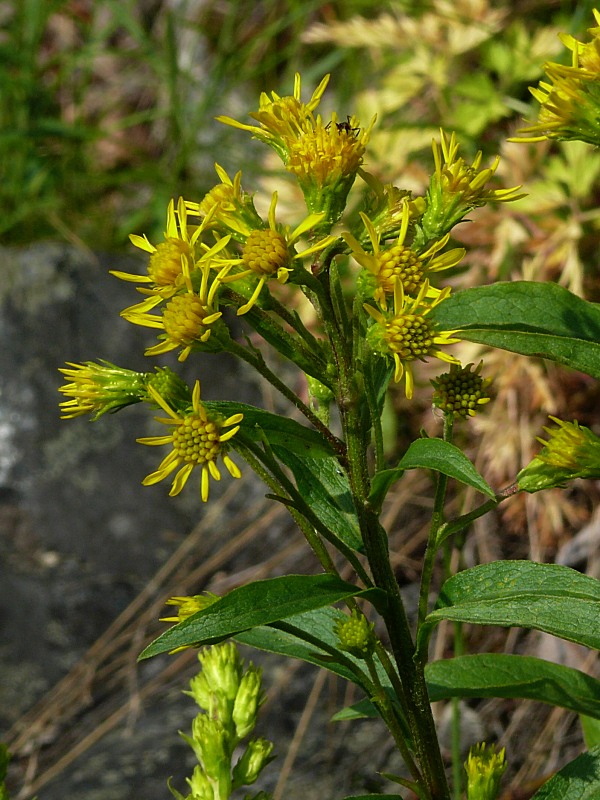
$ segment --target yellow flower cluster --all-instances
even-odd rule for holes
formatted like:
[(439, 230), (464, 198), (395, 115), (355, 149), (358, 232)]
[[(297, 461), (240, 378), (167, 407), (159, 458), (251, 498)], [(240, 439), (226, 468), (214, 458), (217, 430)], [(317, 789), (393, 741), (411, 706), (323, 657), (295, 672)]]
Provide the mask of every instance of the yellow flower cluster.
[(348, 116), (344, 122), (334, 113), (329, 121), (325, 122), (321, 115), (314, 113), (329, 81), (329, 75), (325, 76), (314, 92), (309, 102), (305, 104), (300, 100), (301, 84), (300, 75), (296, 74), (293, 96), (281, 97), (273, 92), (271, 99), (264, 92), (261, 96), (259, 110), (249, 115), (260, 125), (245, 124), (227, 116), (216, 117), (221, 122), (249, 132), (257, 139), (272, 147), (282, 160), (287, 170), (294, 175), (303, 193), (308, 210), (312, 213), (323, 213), (324, 221), (329, 227), (339, 219), (345, 207), (348, 193), (363, 162), (363, 158), (375, 119), (363, 131), (356, 116)]
[[(246, 131), (275, 150), (303, 192), (307, 214), (294, 228), (277, 221), (278, 192), (273, 192), (265, 220), (257, 211), (252, 194), (243, 190), (241, 171), (230, 177), (220, 165), (215, 165), (218, 181), (200, 200), (178, 199), (169, 203), (163, 240), (155, 243), (143, 235), (130, 235), (131, 242), (149, 256), (144, 274), (113, 271), (115, 277), (135, 285), (143, 299), (120, 312), (126, 321), (158, 331), (158, 341), (144, 352), (151, 357), (174, 351), (183, 362), (193, 351), (232, 352), (255, 365), (262, 363), (253, 350), (234, 342), (222, 315), (226, 306), (248, 317), (250, 324), (309, 374), (323, 407), (322, 415), (334, 396), (329, 371), (336, 371), (330, 349), (307, 328), (295, 310), (288, 310), (271, 292), (279, 284), (299, 285), (315, 305), (325, 329), (334, 307), (322, 305), (320, 297), (331, 290), (329, 268), (335, 255), (349, 254), (361, 268), (354, 287), (358, 328), (364, 330), (363, 354), (393, 361), (395, 381), (405, 380), (407, 398), (413, 397), (413, 362), (435, 357), (455, 365), (457, 360), (439, 348), (458, 342), (455, 331), (439, 331), (428, 314), (449, 296), (451, 289), (432, 286), (431, 277), (458, 265), (465, 254), (464, 248), (447, 249), (451, 227), (472, 208), (490, 200), (513, 200), (515, 189), (491, 190), (486, 187), (498, 164), (480, 170), (481, 154), (469, 166), (460, 158), (454, 135), (433, 146), (435, 170), (427, 197), (412, 197), (411, 193), (383, 183), (362, 169), (364, 153), (376, 118), (364, 129), (355, 116), (323, 118), (316, 111), (329, 80), (325, 76), (306, 103), (301, 100), (301, 80), (297, 74), (292, 96), (261, 95), (258, 110), (250, 114), (255, 125), (220, 116), (220, 121)], [(151, 373), (135, 373), (105, 362), (87, 362), (61, 370), (69, 381), (60, 391), (68, 398), (60, 405), (66, 419), (89, 413), (94, 418), (139, 401), (167, 412), (158, 421), (171, 427), (167, 435), (140, 438), (142, 444), (172, 446), (158, 468), (144, 479), (144, 485), (154, 484), (173, 475), (170, 495), (178, 495), (194, 470), (199, 467), (201, 500), (208, 499), (210, 478), (220, 480), (219, 457), (232, 477), (240, 477), (239, 469), (228, 456), (229, 442), (239, 431), (243, 413), (215, 414), (201, 401), (199, 381), (192, 391), (166, 367)], [(346, 206), (348, 191), (359, 173), (370, 193), (360, 217), (361, 223), (350, 231), (332, 231)], [(306, 417), (317, 427), (321, 418), (306, 406)], [(288, 397), (284, 383), (266, 375)], [(340, 286), (336, 303), (346, 302)], [(267, 316), (275, 308), (278, 320)], [(593, 62), (587, 51), (580, 58)]]
[(594, 15), (597, 25), (588, 30), (592, 40), (584, 44), (570, 35), (562, 34), (560, 39), (572, 53), (572, 62), (570, 66), (549, 62), (543, 66), (549, 81), (541, 81), (538, 86), (529, 89), (541, 106), (537, 122), (520, 130), (519, 134), (525, 134), (514, 141), (537, 142), (545, 139), (580, 140), (596, 146), (600, 145), (600, 13), (594, 9)]

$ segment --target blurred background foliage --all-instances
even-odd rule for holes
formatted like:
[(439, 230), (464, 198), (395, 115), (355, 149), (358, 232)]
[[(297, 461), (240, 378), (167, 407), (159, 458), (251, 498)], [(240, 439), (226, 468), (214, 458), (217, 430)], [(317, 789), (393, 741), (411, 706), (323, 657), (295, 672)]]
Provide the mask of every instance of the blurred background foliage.
[[(214, 184), (214, 160), (229, 170), (256, 173), (261, 167), (262, 151), (237, 133), (213, 122), (219, 112), (241, 117), (256, 106), (259, 91), (291, 92), (294, 71), (301, 71), (307, 93), (326, 72), (333, 73), (325, 109), (379, 118), (367, 167), (385, 178), (419, 190), (431, 165), (430, 142), (440, 125), (456, 131), (467, 156), (479, 149), (494, 155), (531, 107), (527, 86), (540, 78), (542, 62), (561, 53), (557, 30), (581, 33), (592, 23), (591, 2), (487, 2), (483, 0), (372, 3), (368, 0), (156, 0), (15, 0), (0, 3), (0, 233), (3, 243), (18, 244), (51, 237), (80, 241), (90, 248), (120, 248), (132, 230), (161, 235), (168, 198), (180, 195), (197, 199)], [(562, 186), (566, 167), (541, 168), (535, 151), (518, 172)], [(519, 162), (526, 160), (526, 150), (521, 146)]]

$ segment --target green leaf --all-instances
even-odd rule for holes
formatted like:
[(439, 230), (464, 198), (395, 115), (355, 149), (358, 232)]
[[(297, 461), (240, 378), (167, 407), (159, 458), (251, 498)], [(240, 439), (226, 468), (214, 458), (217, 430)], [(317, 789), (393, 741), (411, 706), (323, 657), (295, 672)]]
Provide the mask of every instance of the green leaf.
[(331, 721), (339, 722), (352, 720), (377, 718), (379, 716), (377, 710), (371, 700), (367, 698), (363, 699), (344, 708), (337, 712), (331, 717)]
[[(241, 643), (265, 651), (291, 658), (295, 658), (326, 669), (347, 680), (357, 682), (356, 674), (345, 665), (331, 659), (330, 653), (290, 632), (267, 626), (261, 626), (236, 634), (235, 639)], [(327, 606), (287, 618), (285, 622), (296, 629), (333, 647), (338, 648), (338, 639), (334, 632), (335, 623), (339, 620), (347, 618), (344, 612), (331, 606)], [(363, 665), (359, 660), (347, 653), (343, 654), (362, 671)]]
[(596, 746), (600, 746), (600, 719), (589, 716), (584, 714), (580, 714), (580, 720), (582, 727), (585, 743), (588, 749), (590, 749)]
[(358, 552), (364, 549), (356, 512), (352, 498), (347, 474), (335, 458), (320, 458), (300, 457), (285, 447), (274, 446), (273, 450), (279, 459), (290, 468), (296, 481), (296, 485), (303, 499), (326, 527), (347, 545)]
[(504, 561), (478, 566), (459, 573), (446, 581), (441, 590), (438, 608), (428, 615), (419, 634), (419, 646), (423, 647), (432, 628), (443, 619), (468, 623), (537, 629), (600, 650), (600, 582), (568, 567), (524, 561)]
[(237, 413), (243, 413), (245, 419), (241, 422), (243, 434), (255, 442), (262, 442), (263, 436), (267, 438), (272, 447), (280, 446), (293, 453), (315, 459), (330, 458), (334, 453), (333, 449), (329, 442), (316, 430), (303, 425), (292, 419), (274, 414), (246, 404), (229, 401), (213, 401), (203, 403), (209, 411), (228, 417)]
[(315, 459), (308, 457), (298, 457), (290, 451), (276, 446), (274, 450), (279, 459), (290, 468), (296, 481), (296, 485), (303, 498), (323, 523), (337, 536), (355, 550), (363, 550), (363, 545), (356, 511), (352, 498), (347, 474), (335, 458)]
[(600, 745), (585, 753), (584, 753), (568, 764), (543, 785), (530, 800), (598, 800), (600, 796)]
[(433, 309), (430, 317), (444, 330), (459, 330), (461, 338), (529, 356), (536, 356), (552, 360), (600, 379), (600, 306), (585, 301), (557, 284), (516, 281), (477, 287), (458, 292)]
[(395, 480), (399, 479), (405, 470), (417, 468), (431, 469), (451, 477), (476, 489), (491, 498), (495, 498), (495, 493), (459, 448), (450, 443), (438, 438), (421, 438), (412, 442), (396, 468), (381, 471), (374, 476), (371, 491), (369, 498), (375, 508), (380, 508), (386, 493)]
[[(426, 665), (425, 673), (430, 701), (435, 702), (455, 697), (496, 697), (529, 699), (568, 709), (586, 717), (590, 724), (600, 724), (600, 681), (578, 670), (556, 664), (537, 658), (506, 654), (477, 654), (435, 661)], [(365, 698), (336, 713), (332, 719), (336, 721), (377, 717), (377, 711), (369, 699)]]
[(600, 719), (600, 681), (578, 670), (533, 657), (504, 654), (477, 654), (435, 661), (428, 664), (425, 671), (430, 700), (434, 702), (454, 697), (485, 697), (526, 698), (564, 708)]
[(380, 589), (361, 590), (357, 587), (328, 574), (312, 575), (289, 575), (255, 582), (239, 587), (206, 608), (166, 631), (146, 648), (139, 656), (141, 660), (182, 647), (214, 643), (260, 625), (266, 625), (309, 610), (323, 607), (354, 596), (366, 597), (375, 602), (383, 602), (385, 596)]
[(402, 477), (404, 470), (397, 468), (391, 468), (378, 471), (373, 477), (369, 497), (369, 502), (375, 511), (380, 512), (387, 493), (394, 483)]

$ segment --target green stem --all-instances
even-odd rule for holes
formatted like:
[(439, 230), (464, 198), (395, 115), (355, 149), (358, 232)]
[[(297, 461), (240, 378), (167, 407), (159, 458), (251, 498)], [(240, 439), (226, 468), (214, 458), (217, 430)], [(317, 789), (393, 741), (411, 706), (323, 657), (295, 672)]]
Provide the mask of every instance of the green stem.
[[(312, 536), (306, 537), (313, 548), (312, 539), (319, 534), (338, 550), (352, 566), (360, 580), (368, 587), (373, 585), (372, 581), (354, 551), (344, 542), (335, 536), (304, 501), (301, 495), (280, 467), (273, 454), (260, 449), (255, 444), (248, 440), (243, 441), (243, 436), (238, 435), (232, 444), (239, 453), (266, 484), (276, 492), (275, 498), (284, 503), (296, 521), (303, 518), (309, 527), (300, 526), (303, 533), (312, 532)], [(334, 565), (326, 550), (328, 562)], [(321, 562), (327, 571), (327, 567)], [(318, 558), (319, 553), (315, 550)]]
[(372, 696), (372, 700), (377, 706), (383, 719), (391, 733), (402, 756), (414, 780), (419, 786), (423, 786), (423, 777), (407, 744), (405, 735), (399, 723), (390, 699), (385, 689), (381, 683), (373, 658), (369, 657), (366, 661), (369, 670), (370, 676), (376, 690)]
[[(460, 698), (454, 696), (451, 700), (452, 720), (451, 740), (452, 762), (453, 788), (454, 796), (455, 800), (461, 800), (462, 796), (463, 773), (461, 731), (461, 713)], [(454, 623), (454, 656), (457, 657), (463, 654), (464, 650), (462, 632), (462, 625), (459, 623)]]
[[(299, 526), (307, 541), (324, 570), (341, 578), (338, 571), (333, 562), (329, 553), (315, 530), (308, 522), (301, 513), (292, 507), (287, 506), (290, 513)], [(248, 449), (237, 450), (253, 470), (271, 490), (279, 495), (285, 493), (284, 488)]]
[(306, 418), (326, 439), (330, 444), (342, 463), (345, 459), (345, 449), (343, 444), (305, 403), (271, 371), (258, 351), (251, 350), (230, 339), (225, 345), (226, 349), (231, 353), (252, 366), (302, 413)]
[(371, 420), (375, 450), (375, 473), (384, 468), (384, 448), (380, 409), (378, 408), (371, 362), (369, 360), (365, 366), (365, 393), (368, 405)]
[(438, 531), (438, 546), (449, 536), (459, 533), (474, 521), (497, 507), (500, 502), (510, 495), (503, 496), (502, 494), (498, 494), (494, 499), (490, 499), (475, 509), (441, 526)]
[[(443, 473), (437, 473), (436, 489), (432, 516), (422, 571), (418, 615), (418, 630), (423, 623), (428, 612), (429, 596), (434, 565), (439, 543), (439, 531), (444, 521), (444, 509), (448, 479)], [(443, 437), (445, 441), (452, 442), (453, 414), (449, 413), (444, 416), (444, 430)]]
[(343, 328), (343, 320), (337, 319), (327, 293), (322, 291), (317, 295), (321, 304), (320, 315), (331, 342), (338, 373), (338, 405), (347, 448), (349, 480), (366, 553), (375, 585), (387, 592), (388, 606), (382, 615), (389, 635), (392, 652), (404, 690), (408, 723), (422, 777), (422, 786), (428, 800), (451, 800), (426, 686), (423, 663), (413, 660), (415, 647), (398, 585), (390, 562), (387, 536), (368, 500), (370, 487), (367, 462), (368, 432), (364, 430), (361, 408), (363, 399), (358, 386), (352, 347)]
[[(351, 487), (356, 506), (365, 549), (375, 584), (386, 592), (389, 604), (383, 615), (390, 639), (391, 648), (404, 689), (404, 696), (407, 709), (407, 718), (420, 768), (423, 776), (423, 788), (430, 800), (449, 800), (450, 796), (426, 686), (423, 663), (413, 660), (415, 648), (406, 613), (395, 576), (390, 562), (387, 535), (368, 501), (370, 484), (367, 471), (366, 444), (360, 421), (360, 403), (351, 401), (340, 404), (340, 410), (348, 451), (348, 467)], [(337, 356), (340, 367), (340, 395), (351, 399), (351, 372), (343, 356), (338, 351)]]
[(390, 563), (387, 538), (374, 513), (368, 509), (368, 504), (363, 493), (362, 511), (359, 515), (365, 548), (375, 585), (385, 590), (388, 598), (388, 606), (383, 616), (389, 636), (392, 651), (404, 689), (404, 696), (407, 709), (407, 718), (420, 768), (423, 775), (424, 788), (430, 800), (449, 800), (449, 792), (425, 681), (424, 664), (413, 659), (415, 649), (408, 621), (397, 582)]

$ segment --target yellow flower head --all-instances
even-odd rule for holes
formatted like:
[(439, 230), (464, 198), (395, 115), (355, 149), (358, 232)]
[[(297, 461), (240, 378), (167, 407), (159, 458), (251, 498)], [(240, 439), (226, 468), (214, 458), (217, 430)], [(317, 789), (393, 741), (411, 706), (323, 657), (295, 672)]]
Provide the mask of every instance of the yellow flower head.
[(566, 481), (578, 478), (591, 479), (600, 479), (600, 438), (589, 429), (576, 421), (570, 422), (551, 417), (549, 418), (557, 424), (559, 428), (543, 428), (550, 437), (548, 441), (538, 438), (543, 447), (539, 454), (517, 474), (517, 482), (519, 489), (530, 492), (564, 485)]
[(193, 596), (175, 596), (171, 597), (165, 601), (165, 605), (178, 606), (177, 616), (167, 617), (162, 617), (159, 621), (180, 623), (194, 614), (207, 608), (220, 598), (216, 595), (207, 591), (202, 594)]
[(178, 405), (190, 404), (190, 390), (177, 374), (167, 367), (157, 367), (153, 373), (141, 373), (122, 368), (101, 359), (99, 363), (89, 361), (82, 364), (70, 363), (59, 371), (72, 381), (59, 388), (59, 392), (72, 399), (64, 401), (60, 404), (63, 419), (69, 419), (89, 413), (93, 422), (107, 412), (116, 412), (129, 405), (140, 402), (154, 402), (149, 391), (150, 386), (156, 388), (164, 398)]
[(249, 113), (252, 118), (259, 122), (259, 126), (242, 123), (227, 116), (218, 116), (217, 120), (237, 128), (251, 132), (253, 136), (273, 148), (278, 154), (286, 166), (287, 164), (289, 143), (299, 137), (307, 128), (311, 129), (314, 121), (313, 112), (318, 105), (329, 81), (329, 75), (325, 76), (315, 90), (309, 102), (305, 104), (301, 100), (301, 76), (296, 72), (293, 95), (281, 97), (273, 91), (270, 98), (265, 92), (261, 93), (258, 112)]
[[(393, 295), (396, 283), (400, 282), (406, 295), (414, 296), (419, 292), (424, 280), (429, 274), (456, 266), (465, 255), (465, 248), (457, 248), (440, 255), (436, 255), (445, 247), (449, 239), (449, 234), (431, 245), (425, 252), (419, 253), (405, 243), (410, 217), (409, 203), (405, 200), (403, 207), (400, 231), (394, 245), (380, 248), (380, 238), (371, 220), (364, 213), (360, 214), (370, 239), (372, 252), (366, 252), (358, 241), (350, 233), (342, 233), (343, 237), (351, 249), (351, 254), (358, 263), (368, 271), (370, 278), (363, 282), (374, 298), (385, 311), (387, 307), (387, 296)], [(440, 290), (430, 286), (428, 296), (434, 297), (438, 295)]]
[[(152, 314), (151, 311), (162, 302), (163, 298), (157, 295), (149, 297), (143, 302), (127, 308), (121, 314), (125, 319), (134, 324), (157, 329), (164, 332), (159, 335), (160, 343), (144, 351), (146, 356), (159, 355), (180, 348), (179, 361), (185, 361), (195, 344), (206, 343), (211, 334), (211, 327), (223, 314), (218, 309), (218, 291), (223, 280), (236, 260), (216, 258), (228, 243), (230, 237), (225, 237), (204, 253), (200, 260), (194, 264), (193, 273), (190, 269), (190, 260), (184, 259), (182, 263), (182, 281), (179, 293), (172, 296), (164, 306), (160, 314)], [(214, 261), (219, 267), (218, 272), (211, 269)]]
[(296, 267), (296, 263), (325, 248), (335, 241), (335, 237), (329, 236), (320, 239), (299, 253), (295, 252), (295, 245), (303, 235), (317, 227), (323, 218), (324, 214), (310, 214), (292, 231), (286, 226), (279, 225), (276, 221), (277, 192), (273, 192), (268, 217), (268, 227), (262, 226), (249, 232), (243, 246), (241, 256), (237, 261), (239, 269), (223, 278), (223, 282), (231, 283), (235, 286), (235, 281), (251, 278), (258, 279), (250, 297), (237, 311), (238, 316), (247, 313), (255, 304), (265, 283), (274, 277), (281, 284), (286, 283)]
[(324, 213), (324, 223), (330, 226), (338, 220), (345, 206), (347, 196), (362, 162), (375, 117), (366, 130), (362, 130), (357, 118), (348, 116), (346, 122), (340, 122), (335, 112), (326, 124), (320, 115), (315, 117), (313, 112), (318, 105), (330, 77), (323, 78), (307, 105), (300, 100), (301, 79), (297, 73), (293, 96), (281, 97), (274, 92), (271, 99), (265, 93), (261, 95), (259, 111), (250, 115), (260, 123), (260, 127), (241, 123), (229, 117), (217, 117), (220, 121), (253, 133), (254, 137), (274, 148), (288, 170), (295, 176), (304, 195), (308, 210), (312, 213)]
[(412, 399), (414, 384), (412, 362), (416, 360), (424, 361), (429, 357), (436, 357), (449, 363), (459, 363), (456, 358), (440, 350), (437, 345), (449, 345), (461, 340), (452, 337), (456, 331), (437, 331), (434, 323), (427, 316), (433, 308), (449, 296), (450, 288), (443, 289), (436, 298), (429, 303), (425, 299), (429, 290), (429, 283), (425, 279), (416, 298), (410, 298), (405, 295), (401, 281), (396, 282), (394, 293), (394, 312), (376, 309), (366, 303), (364, 309), (376, 321), (367, 331), (367, 344), (372, 351), (386, 357), (393, 357), (395, 365), (394, 381), (399, 382), (404, 376), (407, 398)]
[(241, 183), (241, 171), (238, 171), (232, 180), (220, 165), (215, 164), (215, 169), (221, 181), (208, 192), (199, 204), (187, 200), (185, 204), (189, 213), (203, 218), (205, 227), (220, 229), (225, 234), (229, 233), (237, 242), (242, 242), (252, 230), (262, 226), (263, 222), (255, 208), (251, 194), (242, 190)]
[(155, 446), (168, 444), (172, 445), (172, 450), (163, 460), (157, 470), (146, 477), (143, 481), (143, 485), (152, 485), (168, 477), (177, 469), (169, 495), (174, 496), (180, 493), (194, 469), (199, 466), (201, 473), (201, 500), (206, 502), (209, 495), (209, 476), (218, 481), (222, 477), (215, 461), (220, 456), (232, 477), (237, 478), (241, 477), (240, 470), (227, 454), (227, 443), (238, 431), (244, 415), (239, 412), (222, 421), (216, 417), (211, 418), (201, 400), (199, 381), (196, 381), (192, 394), (192, 407), (186, 412), (177, 413), (151, 386), (149, 390), (156, 402), (168, 414), (168, 418), (156, 418), (160, 422), (173, 427), (171, 435), (139, 438), (138, 443)]
[(199, 226), (189, 227), (188, 222), (186, 205), (183, 198), (179, 198), (176, 209), (173, 199), (169, 203), (167, 211), (167, 224), (164, 241), (155, 246), (149, 242), (146, 236), (130, 235), (131, 242), (137, 247), (151, 254), (146, 275), (137, 275), (114, 270), (109, 271), (114, 275), (127, 282), (142, 284), (138, 289), (141, 293), (167, 298), (175, 294), (184, 282), (184, 270), (192, 268), (199, 248), (199, 239), (210, 223), (210, 214), (206, 217)]
[(348, 117), (347, 122), (339, 122), (335, 112), (331, 120), (325, 125), (320, 115), (316, 119), (315, 124), (290, 143), (288, 168), (298, 179), (301, 184), (311, 182), (321, 187), (334, 184), (343, 178), (354, 177), (361, 164), (375, 119), (371, 123), (366, 130), (361, 130), (357, 117)]
[(367, 129), (362, 130), (357, 117), (348, 117), (347, 122), (339, 122), (335, 113), (326, 125), (319, 114), (313, 125), (300, 136), (288, 143), (289, 154), (287, 168), (296, 178), (303, 193), (307, 207), (313, 213), (325, 212), (326, 222), (331, 225), (337, 221), (344, 210), (348, 193), (363, 162), (363, 158), (375, 119), (374, 117)]
[(488, 189), (487, 184), (495, 173), (500, 161), (499, 155), (494, 161), (491, 167), (480, 169), (483, 154), (479, 150), (470, 166), (458, 153), (459, 148), (454, 132), (448, 139), (444, 131), (440, 131), (441, 135), (440, 145), (434, 139), (432, 146), (435, 168), (427, 195), (427, 208), (423, 215), (421, 224), (427, 240), (435, 239), (448, 232), (470, 211), (489, 202), (507, 202), (523, 196), (517, 194), (519, 186), (508, 189)]
[[(600, 27), (596, 26), (587, 30), (592, 40), (587, 43), (580, 42), (572, 36), (563, 34), (559, 37), (572, 52), (572, 66), (567, 66), (551, 62), (544, 63), (544, 69), (550, 82), (541, 81), (537, 87), (530, 87), (530, 91), (541, 106), (536, 123), (520, 129), (519, 133), (526, 136), (515, 137), (512, 141), (535, 142), (552, 138), (566, 140), (580, 140), (597, 146), (600, 142)], [(594, 9), (595, 20), (600, 26), (600, 13)]]
[(589, 428), (579, 425), (578, 421), (568, 422), (551, 416), (550, 418), (558, 425), (558, 430), (547, 427), (543, 428), (549, 435), (549, 442), (538, 437), (538, 440), (544, 447), (537, 457), (548, 465), (571, 470), (578, 473), (582, 477), (597, 477), (600, 472), (600, 440)]

